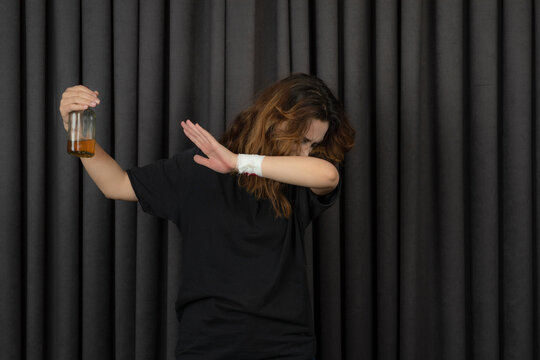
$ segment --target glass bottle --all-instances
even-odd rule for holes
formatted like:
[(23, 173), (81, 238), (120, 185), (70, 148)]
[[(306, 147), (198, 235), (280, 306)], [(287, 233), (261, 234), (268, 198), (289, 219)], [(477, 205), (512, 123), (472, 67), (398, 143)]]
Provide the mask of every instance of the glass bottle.
[(69, 113), (69, 119), (67, 149), (68, 154), (80, 157), (91, 157), (95, 155), (95, 138), (96, 116), (95, 112), (89, 108), (85, 110), (75, 111)]

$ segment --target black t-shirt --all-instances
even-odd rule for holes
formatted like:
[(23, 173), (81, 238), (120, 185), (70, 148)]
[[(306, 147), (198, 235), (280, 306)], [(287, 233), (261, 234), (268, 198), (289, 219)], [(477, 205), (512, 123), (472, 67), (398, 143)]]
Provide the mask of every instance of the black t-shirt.
[(193, 148), (143, 167), (135, 167), (127, 171), (133, 188), (140, 204), (145, 212), (171, 221), (177, 225), (182, 236), (181, 276), (176, 307), (177, 316), (180, 324), (180, 334), (175, 353), (177, 359), (216, 359), (252, 360), (278, 357), (289, 360), (304, 360), (314, 358), (316, 346), (311, 305), (309, 296), (303, 238), (305, 229), (313, 219), (336, 201), (340, 186), (327, 195), (317, 196), (308, 188), (287, 184), (285, 194), (291, 203), (293, 211), (289, 219), (275, 217), (270, 200), (258, 200), (237, 184), (237, 176), (217, 173), (194, 162), (193, 157), (196, 153), (204, 156), (199, 149)]

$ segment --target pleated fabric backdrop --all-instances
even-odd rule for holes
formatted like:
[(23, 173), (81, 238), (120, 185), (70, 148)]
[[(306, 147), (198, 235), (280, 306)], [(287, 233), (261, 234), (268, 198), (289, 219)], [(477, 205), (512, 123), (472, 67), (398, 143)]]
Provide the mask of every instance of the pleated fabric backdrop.
[(262, 87), (293, 72), (314, 73), (323, 79), (341, 98), (357, 132), (356, 145), (346, 159), (342, 175), (343, 191), (339, 202), (314, 223), (307, 235), (308, 255), (318, 339), (318, 360), (356, 359), (540, 359), (540, 282), (538, 234), (540, 129), (538, 125), (540, 45), (540, 3), (532, 0), (436, 1), (183, 0), (1, 0), (0, 5), (0, 201), (0, 359), (172, 359), (177, 335), (174, 309), (180, 265), (181, 237), (174, 225), (142, 213), (139, 205), (105, 199), (84, 171), (79, 160), (66, 154), (66, 138), (58, 108), (63, 90), (78, 83), (100, 92), (97, 140), (125, 168), (144, 165), (192, 146), (180, 130), (179, 121), (189, 118), (200, 123), (217, 137)]

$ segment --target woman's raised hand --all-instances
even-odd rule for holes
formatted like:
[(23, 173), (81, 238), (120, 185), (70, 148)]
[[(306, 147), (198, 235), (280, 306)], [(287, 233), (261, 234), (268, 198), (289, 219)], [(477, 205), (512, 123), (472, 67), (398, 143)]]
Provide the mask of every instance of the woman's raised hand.
[(68, 118), (69, 112), (73, 111), (84, 110), (89, 107), (93, 107), (97, 106), (100, 102), (98, 95), (99, 95), (98, 91), (93, 91), (82, 85), (77, 85), (66, 89), (62, 95), (59, 109), (63, 120), (65, 130), (68, 131)]
[(181, 125), (186, 135), (208, 158), (198, 155), (194, 155), (194, 161), (199, 164), (207, 167), (219, 173), (228, 173), (236, 170), (237, 154), (235, 154), (222, 145), (207, 131), (198, 124), (193, 124), (189, 119), (186, 122), (182, 121)]

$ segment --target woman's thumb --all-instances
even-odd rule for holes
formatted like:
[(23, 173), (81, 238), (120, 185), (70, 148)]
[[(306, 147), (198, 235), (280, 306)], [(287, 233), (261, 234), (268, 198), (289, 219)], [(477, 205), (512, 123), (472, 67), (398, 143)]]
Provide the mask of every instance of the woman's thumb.
[(201, 156), (197, 154), (197, 155), (193, 156), (195, 157), (193, 158), (196, 163), (205, 166), (209, 167), (209, 159)]

